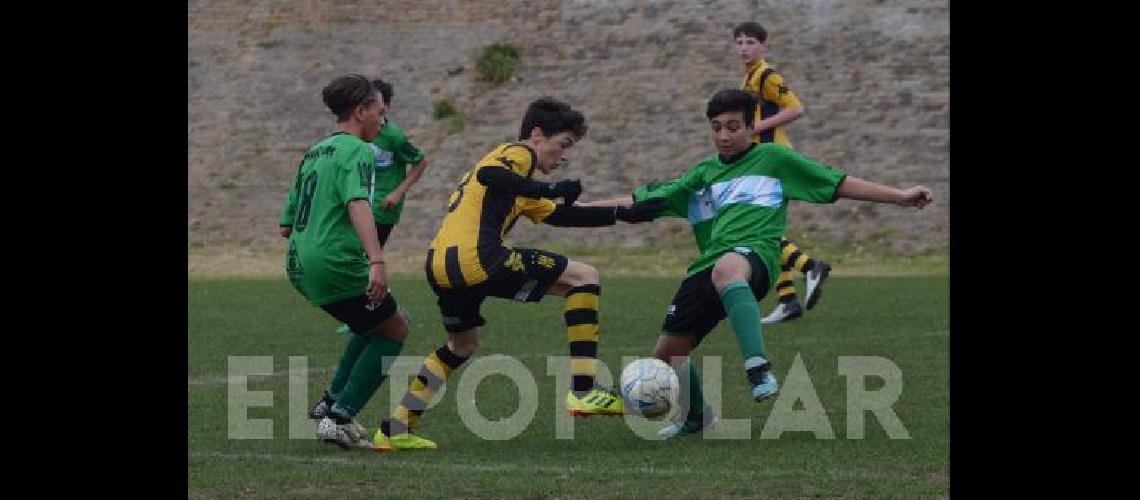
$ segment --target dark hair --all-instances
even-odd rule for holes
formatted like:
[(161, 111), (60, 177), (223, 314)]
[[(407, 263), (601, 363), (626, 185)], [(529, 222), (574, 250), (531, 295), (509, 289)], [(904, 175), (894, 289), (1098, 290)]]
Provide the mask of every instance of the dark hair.
[(577, 110), (572, 109), (569, 105), (550, 97), (543, 97), (536, 100), (529, 105), (524, 116), (520, 130), (519, 140), (529, 139), (531, 130), (538, 126), (547, 137), (569, 130), (579, 140), (585, 136), (587, 128), (583, 114)]
[(384, 81), (384, 80), (377, 78), (372, 81), (374, 87), (380, 92), (383, 101), (386, 106), (390, 105), (392, 97), (394, 96), (394, 90), (392, 84)]
[(767, 37), (767, 32), (759, 23), (753, 22), (745, 22), (737, 25), (733, 31), (733, 39), (743, 35), (752, 37), (756, 39), (760, 42), (765, 42)]
[(323, 101), (330, 110), (337, 118), (338, 124), (349, 120), (354, 109), (357, 105), (367, 104), (376, 99), (376, 91), (369, 79), (362, 75), (356, 74), (350, 74), (337, 77), (322, 90)]
[(726, 89), (716, 92), (708, 102), (706, 113), (706, 117), (710, 120), (719, 115), (725, 113), (738, 111), (742, 112), (744, 121), (747, 127), (751, 127), (753, 123), (754, 114), (757, 104), (757, 98), (752, 92), (736, 89)]

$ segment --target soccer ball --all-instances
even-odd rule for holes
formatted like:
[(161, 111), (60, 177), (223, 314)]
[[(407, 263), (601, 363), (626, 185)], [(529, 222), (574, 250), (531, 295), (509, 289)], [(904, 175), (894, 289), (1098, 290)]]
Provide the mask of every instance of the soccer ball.
[(631, 412), (652, 420), (663, 418), (677, 402), (679, 388), (679, 379), (671, 366), (660, 360), (652, 358), (642, 358), (634, 361), (625, 367), (621, 375), (621, 394), (627, 407)]

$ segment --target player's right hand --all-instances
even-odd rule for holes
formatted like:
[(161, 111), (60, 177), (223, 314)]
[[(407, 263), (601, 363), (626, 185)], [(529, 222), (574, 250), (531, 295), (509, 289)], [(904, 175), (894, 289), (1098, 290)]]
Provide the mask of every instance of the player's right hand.
[(629, 223), (635, 223), (653, 221), (665, 207), (667, 201), (659, 199), (650, 199), (635, 203), (628, 207), (617, 207), (615, 213), (615, 217), (619, 220)]
[(382, 299), (386, 295), (388, 288), (385, 267), (383, 263), (370, 264), (369, 271), (369, 280), (366, 290), (366, 294), (369, 299), (376, 300)]
[(911, 188), (904, 190), (899, 205), (906, 207), (916, 207), (920, 209), (933, 201), (932, 190), (922, 186), (916, 186)]
[(573, 205), (582, 192), (582, 188), (580, 180), (563, 180), (550, 184), (548, 192), (551, 198), (560, 197), (564, 198), (564, 204), (569, 205)]
[(280, 232), (281, 236), (287, 238), (291, 235), (292, 231), (292, 227), (290, 226), (281, 226), (280, 228)]

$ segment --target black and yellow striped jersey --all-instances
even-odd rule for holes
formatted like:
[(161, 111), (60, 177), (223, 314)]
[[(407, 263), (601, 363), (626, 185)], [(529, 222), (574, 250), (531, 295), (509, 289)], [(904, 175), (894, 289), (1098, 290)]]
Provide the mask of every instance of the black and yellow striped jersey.
[[(786, 83), (781, 75), (769, 66), (766, 61), (760, 59), (748, 69), (741, 83), (741, 89), (755, 93), (760, 99), (754, 118), (754, 124), (777, 113), (783, 108), (802, 107), (802, 103)], [(753, 136), (753, 141), (761, 143), (774, 142), (793, 147), (782, 125)]]
[(529, 179), (533, 176), (538, 156), (528, 145), (521, 143), (506, 143), (498, 146), (479, 161), (473, 169), (466, 173), (449, 199), (448, 211), (429, 249), (426, 266), (428, 279), (435, 285), (444, 288), (461, 288), (480, 284), (501, 267), (512, 251), (504, 245), (504, 239), (521, 214), (539, 224), (556, 210), (556, 203), (551, 199), (522, 197), (483, 185), (477, 178), (480, 170), (488, 168), (504, 168)]

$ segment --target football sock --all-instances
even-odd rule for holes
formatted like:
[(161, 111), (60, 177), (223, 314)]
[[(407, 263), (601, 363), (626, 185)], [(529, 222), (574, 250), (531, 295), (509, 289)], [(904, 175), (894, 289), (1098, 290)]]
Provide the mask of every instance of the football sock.
[(344, 389), (348, 382), (350, 374), (360, 355), (368, 345), (371, 339), (369, 336), (352, 334), (340, 358), (337, 369), (328, 388), (327, 393), (334, 401)]
[(342, 393), (338, 395), (337, 400), (332, 409), (332, 413), (340, 417), (351, 417), (358, 413), (367, 403), (383, 382), (387, 375), (388, 369), (402, 350), (403, 342), (384, 336), (373, 334), (368, 337), (368, 344), (360, 353)]
[(390, 418), (382, 422), (381, 429), (384, 434), (390, 436), (410, 432), (418, 423), (419, 419), (427, 405), (452, 372), (463, 364), (469, 358), (456, 355), (445, 344), (429, 355), (425, 360), (419, 372)]
[(600, 285), (590, 284), (573, 288), (567, 293), (564, 309), (564, 317), (566, 324), (571, 360), (572, 390), (575, 397), (582, 397), (593, 388), (597, 365), (597, 354), (600, 329), (598, 316)]
[(737, 339), (744, 359), (746, 370), (766, 362), (759, 307), (756, 299), (747, 283), (743, 280), (737, 280), (730, 283), (721, 290), (720, 297)]
[(796, 246), (794, 242), (786, 239), (782, 239), (781, 244), (781, 268), (787, 270), (798, 270), (802, 273), (806, 273), (814, 266), (815, 262), (804, 252)]
[(684, 374), (679, 378), (682, 380), (681, 389), (682, 392), (680, 400), (684, 402), (686, 395), (688, 398), (688, 404), (687, 419), (691, 421), (700, 421), (703, 417), (703, 411), (706, 404), (704, 398), (699, 373), (692, 359), (690, 358), (686, 361), (687, 369), (687, 382)]

